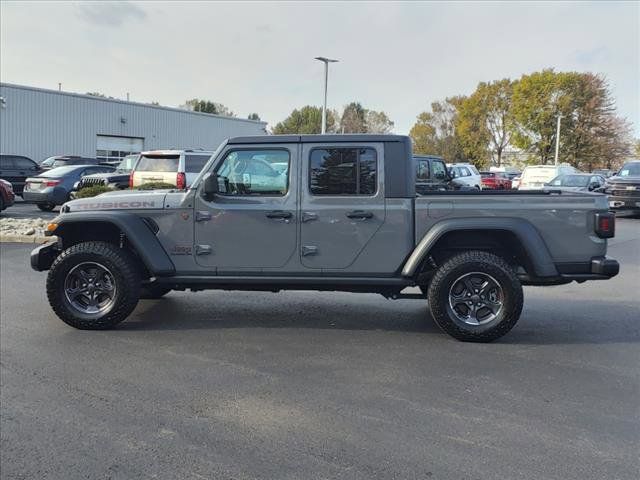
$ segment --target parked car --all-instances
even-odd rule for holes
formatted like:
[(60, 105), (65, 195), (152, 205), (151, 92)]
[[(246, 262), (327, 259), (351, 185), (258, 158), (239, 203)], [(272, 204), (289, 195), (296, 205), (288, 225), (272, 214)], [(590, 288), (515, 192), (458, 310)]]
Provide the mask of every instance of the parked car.
[(174, 185), (179, 189), (184, 189), (191, 185), (211, 156), (213, 152), (188, 150), (164, 150), (160, 151), (154, 151), (142, 152), (134, 169), (131, 173), (130, 187), (135, 188), (145, 183), (164, 183)]
[(516, 191), (519, 187), (521, 179), (521, 175), (517, 175), (511, 179), (512, 185), (512, 189), (516, 189)]
[(416, 170), (416, 193), (423, 195), (429, 193), (427, 192), (454, 190), (459, 188), (459, 185), (454, 185), (451, 178), (448, 173), (446, 165), (444, 161), (441, 157), (429, 155), (414, 155), (413, 157)]
[(44, 172), (37, 176), (28, 178), (24, 189), (23, 198), (25, 201), (36, 204), (39, 209), (45, 211), (51, 211), (57, 205), (61, 205), (70, 199), (70, 193), (73, 189), (75, 184), (81, 180), (82, 176), (97, 173), (113, 172), (115, 168), (104, 165), (73, 165), (71, 166), (58, 167)]
[(14, 193), (17, 195), (21, 196), (23, 191), (24, 185), (27, 177), (32, 176), (41, 171), (41, 169), (36, 162), (25, 156), (13, 155), (0, 155), (0, 178), (9, 182), (13, 185)]
[(503, 172), (496, 172), (484, 171), (480, 173), (482, 184), (482, 189), (501, 190), (510, 190), (512, 187), (512, 182), (507, 173)]
[(518, 186), (518, 190), (530, 190), (543, 189), (547, 183), (556, 177), (567, 174), (580, 173), (577, 169), (569, 165), (537, 165), (535, 166), (527, 166), (523, 171)]
[[(514, 192), (475, 191), (459, 192), (432, 191), (429, 195), (415, 196), (415, 164), (410, 137), (391, 135), (277, 135), (233, 138), (223, 143), (189, 190), (119, 191), (66, 203), (45, 231), (58, 239), (35, 249), (31, 254), (31, 267), (38, 271), (48, 270), (46, 294), (53, 311), (68, 325), (82, 329), (105, 329), (114, 327), (133, 312), (141, 295), (158, 298), (172, 290), (316, 290), (376, 293), (392, 299), (420, 299), (429, 305), (430, 314), (444, 331), (463, 341), (488, 342), (504, 335), (518, 322), (524, 302), (522, 285), (554, 285), (612, 278), (619, 272), (619, 262), (607, 257), (607, 239), (615, 235), (615, 216), (608, 211), (606, 196), (583, 192), (518, 191)], [(252, 160), (289, 164), (285, 178), (270, 177), (273, 186), (256, 185), (246, 169), (252, 168)], [(406, 287), (418, 287), (424, 294), (402, 293)]]
[(454, 184), (463, 185), (475, 188), (478, 190), (482, 190), (482, 183), (480, 174), (474, 165), (466, 163), (456, 163), (454, 164), (447, 164), (449, 175), (451, 177)]
[(4, 179), (0, 179), (0, 211), (2, 211), (13, 204), (15, 199), (15, 195), (14, 193), (12, 184)]
[(595, 174), (600, 175), (606, 178), (613, 176), (616, 172), (615, 170), (609, 169), (594, 169), (591, 173)]
[(625, 163), (615, 175), (607, 179), (606, 184), (605, 191), (608, 195), (609, 205), (614, 211), (628, 211), (636, 214), (640, 214), (640, 160), (634, 160)]
[(95, 165), (100, 164), (100, 161), (94, 158), (75, 156), (64, 155), (60, 156), (55, 156), (49, 157), (43, 161), (42, 161), (40, 165), (43, 170), (48, 170), (54, 168), (65, 166), (78, 165)]
[(125, 156), (120, 163), (116, 166), (114, 171), (111, 172), (91, 174), (83, 176), (78, 185), (77, 189), (81, 189), (86, 187), (99, 185), (108, 187), (115, 190), (128, 188), (131, 171), (132, 171), (139, 156), (138, 154)]
[(570, 191), (587, 191), (604, 192), (605, 179), (602, 175), (598, 175), (586, 173), (578, 173), (574, 174), (567, 174), (561, 175), (553, 179), (544, 186), (556, 189)]

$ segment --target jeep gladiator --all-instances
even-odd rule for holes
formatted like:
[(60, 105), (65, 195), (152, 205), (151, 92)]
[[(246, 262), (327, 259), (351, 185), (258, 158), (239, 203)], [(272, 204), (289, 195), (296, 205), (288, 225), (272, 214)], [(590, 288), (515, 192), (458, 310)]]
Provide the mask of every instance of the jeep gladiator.
[[(426, 300), (435, 322), (448, 334), (463, 341), (491, 341), (507, 333), (518, 322), (523, 304), (523, 285), (553, 285), (611, 278), (619, 272), (618, 262), (606, 257), (607, 239), (614, 235), (615, 217), (608, 211), (607, 196), (591, 192), (571, 193), (552, 191), (436, 191), (417, 196), (415, 166), (409, 137), (390, 135), (299, 135), (232, 138), (221, 144), (188, 190), (118, 191), (68, 202), (46, 230), (57, 239), (32, 251), (31, 264), (36, 271), (49, 270), (45, 289), (52, 309), (65, 323), (80, 329), (110, 329), (131, 314), (140, 298), (157, 298), (172, 290), (310, 290), (379, 293), (390, 299), (413, 298)], [(419, 287), (420, 293), (403, 293), (406, 287)]]

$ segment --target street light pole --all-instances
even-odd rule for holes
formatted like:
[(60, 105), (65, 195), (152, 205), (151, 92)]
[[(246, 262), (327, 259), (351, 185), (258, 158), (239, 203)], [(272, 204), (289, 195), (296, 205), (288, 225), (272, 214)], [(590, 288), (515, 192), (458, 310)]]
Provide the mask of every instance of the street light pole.
[(326, 58), (327, 57), (315, 57), (315, 59), (320, 61), (324, 63), (324, 74), (325, 72), (324, 81), (324, 99), (322, 113), (322, 119), (321, 134), (326, 134), (326, 118), (327, 96), (328, 74), (328, 64), (331, 63), (338, 62), (338, 60)]
[(555, 149), (555, 160), (554, 164), (557, 166), (558, 165), (559, 147), (560, 134), (561, 122), (562, 115), (558, 113), (557, 122), (556, 140)]

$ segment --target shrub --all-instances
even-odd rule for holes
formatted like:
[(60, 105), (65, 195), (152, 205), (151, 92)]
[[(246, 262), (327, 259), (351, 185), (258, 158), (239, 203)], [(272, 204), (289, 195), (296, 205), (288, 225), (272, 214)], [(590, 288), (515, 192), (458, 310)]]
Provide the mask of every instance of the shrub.
[(176, 186), (168, 183), (162, 182), (149, 182), (147, 183), (142, 184), (135, 189), (139, 190), (146, 190), (167, 189), (176, 189)]
[(86, 187), (81, 189), (75, 193), (75, 198), (87, 198), (96, 196), (100, 194), (113, 191), (112, 189), (104, 185), (93, 185), (95, 186)]

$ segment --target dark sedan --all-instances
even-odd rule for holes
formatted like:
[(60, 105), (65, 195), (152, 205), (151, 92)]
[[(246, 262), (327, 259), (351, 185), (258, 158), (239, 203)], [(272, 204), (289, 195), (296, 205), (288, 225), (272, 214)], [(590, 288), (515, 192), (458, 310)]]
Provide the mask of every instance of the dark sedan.
[(23, 199), (28, 202), (35, 203), (42, 211), (50, 211), (57, 205), (61, 205), (69, 200), (69, 194), (73, 189), (75, 184), (80, 181), (83, 176), (98, 173), (114, 172), (115, 168), (103, 165), (76, 165), (54, 168), (34, 177), (27, 178), (23, 194)]

